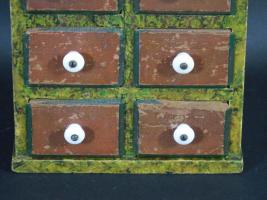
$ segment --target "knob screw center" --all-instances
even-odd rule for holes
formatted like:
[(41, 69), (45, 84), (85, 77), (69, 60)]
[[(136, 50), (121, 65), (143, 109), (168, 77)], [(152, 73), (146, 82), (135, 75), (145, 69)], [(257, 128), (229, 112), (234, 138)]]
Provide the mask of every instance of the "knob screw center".
[(186, 63), (181, 63), (180, 66), (181, 69), (184, 70), (188, 69), (188, 64)]
[(72, 68), (78, 67), (77, 66), (77, 62), (73, 60), (69, 62), (69, 66)]
[(186, 134), (184, 134), (180, 136), (180, 139), (183, 141), (187, 141), (188, 137)]
[(71, 140), (75, 142), (78, 141), (79, 137), (77, 134), (73, 134), (71, 137)]

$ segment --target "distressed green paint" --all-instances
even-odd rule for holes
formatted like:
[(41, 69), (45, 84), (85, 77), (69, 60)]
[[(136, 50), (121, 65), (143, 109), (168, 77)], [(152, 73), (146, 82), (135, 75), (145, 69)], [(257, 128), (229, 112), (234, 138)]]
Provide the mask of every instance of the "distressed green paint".
[[(99, 15), (85, 12), (67, 13), (27, 13), (23, 8), (23, 0), (11, 0), (13, 64), (14, 97), (15, 119), (15, 148), (13, 158), (13, 170), (17, 172), (56, 172), (67, 173), (71, 172), (82, 173), (233, 173), (242, 171), (243, 165), (241, 145), (242, 133), (243, 100), (246, 45), (247, 17), (247, 0), (235, 0), (234, 14), (228, 15), (182, 15), (138, 14), (134, 11), (133, 0), (125, 0), (120, 13), (114, 14), (103, 14)], [(124, 86), (116, 88), (65, 87), (29, 87), (24, 84), (24, 61), (25, 53), (23, 41), (23, 36), (29, 28), (37, 28), (67, 27), (93, 27), (120, 28), (124, 30), (126, 39), (125, 44), (125, 58)], [(229, 88), (193, 88), (189, 87), (179, 88), (138, 88), (133, 85), (134, 37), (134, 30), (153, 28), (179, 28), (232, 29), (235, 39), (233, 81)], [(85, 157), (79, 160), (74, 157), (65, 157), (65, 159), (57, 159), (53, 157), (31, 157), (28, 152), (26, 135), (26, 105), (30, 99), (71, 99), (75, 100), (84, 99), (122, 99), (125, 104), (124, 152), (121, 159), (91, 158)], [(182, 100), (208, 100), (229, 101), (232, 112), (229, 134), (229, 144), (228, 154), (223, 157), (209, 157), (201, 158), (197, 157), (187, 158), (150, 158), (141, 158), (135, 155), (134, 149), (133, 126), (133, 117), (134, 101), (139, 100), (149, 100), (151, 99)]]
[(150, 174), (161, 173), (178, 174), (176, 173), (186, 174), (190, 173), (191, 174), (201, 173), (205, 174), (210, 173), (231, 173), (238, 172), (242, 171), (242, 162), (238, 160), (207, 160), (199, 159), (195, 160), (191, 159), (179, 159), (171, 160), (173, 159), (165, 160), (138, 160), (94, 160), (90, 159), (76, 160), (70, 159), (56, 160), (33, 160), (30, 158), (20, 157), (13, 159), (13, 169), (17, 172), (23, 173), (27, 172), (44, 173), (112, 173), (119, 173)]

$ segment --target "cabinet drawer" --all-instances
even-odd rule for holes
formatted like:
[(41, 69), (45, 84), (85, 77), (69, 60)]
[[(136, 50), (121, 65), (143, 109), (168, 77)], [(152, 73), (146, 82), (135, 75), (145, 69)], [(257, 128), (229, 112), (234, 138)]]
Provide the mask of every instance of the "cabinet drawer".
[(151, 155), (222, 155), (225, 153), (224, 148), (224, 144), (227, 127), (226, 119), (229, 114), (228, 109), (228, 104), (220, 102), (206, 102), (162, 101), (157, 101), (149, 102), (143, 101), (145, 102), (138, 102), (136, 110), (137, 114), (135, 119), (137, 131), (138, 154)]
[(117, 11), (118, 9), (118, 0), (78, 0), (80, 1), (74, 0), (27, 0), (27, 3), (26, 7), (28, 11), (89, 11), (102, 12), (102, 11), (106, 12), (110, 12)]
[(168, 30), (140, 30), (136, 32), (135, 57), (136, 55), (135, 66), (135, 75), (137, 84), (144, 86), (227, 86), (229, 80), (228, 75), (229, 71), (230, 45), (231, 30)]
[(111, 100), (105, 101), (57, 101), (46, 101), (36, 100), (30, 102), (31, 118), (30, 124), (31, 131), (32, 147), (31, 147), (33, 155), (82, 155), (105, 156), (115, 156), (119, 155), (120, 150), (119, 146), (120, 128), (122, 126), (120, 112), (122, 108), (120, 102)]
[(122, 34), (119, 30), (99, 29), (79, 29), (75, 30), (69, 29), (65, 29), (61, 30), (31, 30), (27, 32), (28, 40), (28, 81), (30, 85), (77, 85), (98, 86), (102, 85), (107, 86), (116, 86), (122, 84), (123, 55), (123, 38)]
[(229, 13), (231, 10), (231, 0), (169, 0), (139, 0), (138, 10), (144, 12), (164, 12), (171, 13), (169, 12), (186, 13)]

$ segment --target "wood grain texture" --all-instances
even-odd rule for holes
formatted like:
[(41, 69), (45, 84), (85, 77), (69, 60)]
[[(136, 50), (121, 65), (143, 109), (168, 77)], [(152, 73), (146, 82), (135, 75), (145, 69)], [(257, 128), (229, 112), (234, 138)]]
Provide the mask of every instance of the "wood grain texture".
[(221, 13), (230, 12), (231, 8), (231, 0), (139, 0), (139, 8), (141, 11), (160, 12), (210, 12)]
[[(75, 32), (53, 31), (47, 31), (45, 32), (33, 30), (28, 32), (29, 40), (28, 48), (29, 50), (29, 70), (28, 74), (29, 78), (29, 84), (61, 85), (115, 85), (119, 83), (120, 60), (120, 33), (114, 32)], [(63, 58), (69, 51), (77, 51), (82, 54), (85, 59), (85, 66), (83, 70), (77, 73), (71, 73), (65, 70), (63, 66)]]
[[(31, 101), (32, 119), (32, 154), (39, 155), (83, 155), (112, 156), (119, 155), (119, 105), (97, 105), (75, 104), (65, 104), (59, 103), (54, 105), (40, 102), (41, 101)], [(86, 134), (85, 139), (80, 145), (72, 145), (67, 143), (64, 138), (64, 131), (71, 123), (78, 123), (84, 130)]]
[[(168, 30), (155, 30), (139, 31), (139, 84), (144, 86), (148, 85), (171, 86), (218, 86), (222, 85), (224, 86), (228, 85), (228, 77), (229, 51), (230, 47), (229, 45), (231, 32), (226, 30)], [(172, 67), (172, 62), (176, 55), (182, 52), (187, 52), (192, 56), (195, 62), (195, 69), (189, 74), (184, 75), (176, 73)]]
[[(228, 108), (228, 104), (217, 102), (204, 102), (162, 101), (158, 104), (150, 104), (142, 103), (138, 105), (139, 119), (138, 154), (155, 155), (224, 155), (224, 135), (225, 113)], [(184, 146), (176, 143), (173, 138), (173, 133), (176, 127), (182, 123), (186, 123), (195, 131), (196, 137), (193, 143)]]
[(118, 8), (118, 0), (78, 0), (80, 1), (74, 0), (27, 0), (27, 10), (32, 11), (116, 11)]

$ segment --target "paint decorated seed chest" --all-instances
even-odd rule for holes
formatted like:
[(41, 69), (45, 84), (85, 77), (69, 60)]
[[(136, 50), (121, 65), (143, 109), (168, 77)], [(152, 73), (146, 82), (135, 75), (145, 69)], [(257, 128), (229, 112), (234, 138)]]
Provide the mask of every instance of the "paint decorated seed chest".
[(247, 21), (247, 0), (83, 0), (11, 0), (13, 55), (14, 104), (15, 114), (15, 146), (12, 164), (14, 172), (57, 173), (237, 173), (242, 171), (243, 163), (241, 146)]

